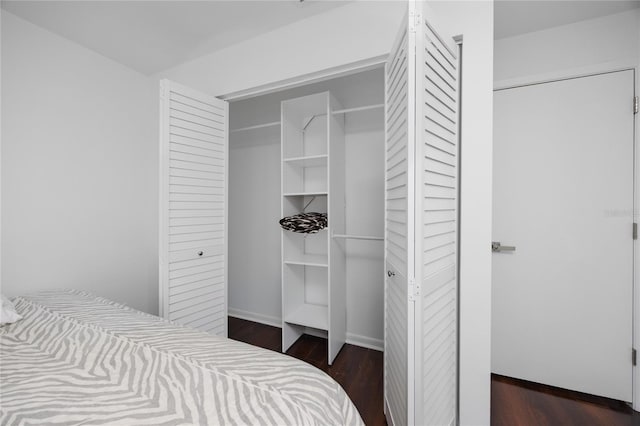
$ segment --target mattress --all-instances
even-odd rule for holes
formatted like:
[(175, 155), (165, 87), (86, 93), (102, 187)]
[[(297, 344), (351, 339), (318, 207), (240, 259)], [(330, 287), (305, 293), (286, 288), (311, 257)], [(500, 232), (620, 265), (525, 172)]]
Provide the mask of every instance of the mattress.
[(184, 327), (87, 293), (61, 289), (13, 299), (17, 310), (24, 318), (18, 322), (0, 328), (0, 425), (46, 424), (51, 425), (213, 425), (221, 424), (254, 425), (272, 424), (277, 425), (360, 425), (362, 421), (357, 410), (339, 384), (323, 372), (297, 359), (278, 353)]

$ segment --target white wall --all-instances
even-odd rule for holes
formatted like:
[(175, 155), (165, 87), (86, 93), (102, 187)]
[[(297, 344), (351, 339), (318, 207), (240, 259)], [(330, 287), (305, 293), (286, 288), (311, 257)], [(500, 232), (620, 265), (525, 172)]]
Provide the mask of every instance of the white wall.
[(157, 110), (157, 88), (155, 81), (80, 46), (2, 11), (2, 292), (11, 296), (43, 289), (62, 287), (84, 289), (148, 312), (157, 313), (158, 288), (157, 271)]
[[(280, 128), (273, 128), (231, 134), (229, 156), (229, 264), (228, 309), (230, 315), (281, 327), (281, 254), (280, 229), (278, 223), (281, 207), (280, 172)], [(234, 116), (232, 105), (230, 116)]]
[(624, 67), (635, 67), (638, 62), (638, 28), (640, 21), (640, 10), (632, 10), (626, 12), (512, 37), (495, 40), (494, 69), (494, 77), (497, 87), (540, 81)]
[(358, 1), (300, 21), (237, 44), (157, 74), (158, 78), (167, 78), (217, 96), (280, 81), (387, 54), (395, 37), (406, 6), (405, 1)]
[[(346, 233), (354, 235), (377, 236), (384, 237), (384, 179), (385, 157), (384, 118), (383, 109), (364, 113), (355, 113), (345, 116), (345, 142), (346, 172), (345, 176), (346, 210)], [(347, 262), (347, 338), (348, 342), (382, 350), (384, 346), (384, 243), (380, 241), (358, 240), (346, 240)], [(379, 89), (382, 98), (383, 91), (382, 74)]]
[[(231, 133), (230, 144), (230, 202), (229, 311), (231, 315), (281, 326), (281, 288), (280, 229), (277, 222), (280, 218), (280, 138), (279, 127)], [(384, 126), (383, 109), (349, 114), (345, 119), (346, 172), (345, 177), (347, 232), (351, 234), (383, 236), (384, 222)], [(383, 345), (384, 318), (383, 313), (383, 243), (376, 241), (354, 241), (347, 241), (347, 337), (349, 342), (381, 349)], [(233, 103), (230, 107), (231, 129), (280, 120), (280, 100), (331, 90), (345, 108), (383, 103), (384, 74), (382, 68)]]
[(493, 1), (470, 1), (450, 2), (428, 1), (441, 34), (463, 35), (462, 72), (461, 170), (460, 269), (460, 392), (460, 425), (490, 425), (491, 273), (491, 253), (490, 249), (492, 218), (491, 213), (492, 173), (493, 33)]

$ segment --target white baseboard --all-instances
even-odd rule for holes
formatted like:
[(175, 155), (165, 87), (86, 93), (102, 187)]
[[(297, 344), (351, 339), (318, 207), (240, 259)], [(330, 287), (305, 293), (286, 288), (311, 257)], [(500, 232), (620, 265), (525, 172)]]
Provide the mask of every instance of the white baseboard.
[(375, 350), (379, 351), (383, 351), (384, 347), (384, 342), (383, 340), (355, 334), (351, 333), (347, 333), (346, 343), (353, 345)]
[(228, 316), (255, 322), (267, 325), (276, 327), (281, 328), (282, 326), (281, 318), (242, 310), (230, 307), (228, 307)]
[(327, 331), (317, 329), (308, 327), (305, 327), (304, 331), (304, 335), (305, 334), (326, 339), (328, 338), (327, 333), (328, 335)]
[[(347, 333), (346, 343), (357, 346), (379, 351), (383, 351), (384, 346), (384, 342), (382, 340), (359, 335), (351, 333)], [(327, 339), (327, 333), (328, 332), (311, 328), (305, 328), (304, 333), (313, 336)]]
[[(280, 328), (282, 327), (281, 319), (277, 317), (251, 312), (229, 307), (228, 310), (228, 316), (255, 322)], [(351, 333), (347, 333), (346, 343), (365, 348), (381, 351), (383, 351), (384, 345), (383, 340), (355, 334)], [(307, 328), (304, 333), (319, 337), (327, 338), (326, 333), (318, 330)]]

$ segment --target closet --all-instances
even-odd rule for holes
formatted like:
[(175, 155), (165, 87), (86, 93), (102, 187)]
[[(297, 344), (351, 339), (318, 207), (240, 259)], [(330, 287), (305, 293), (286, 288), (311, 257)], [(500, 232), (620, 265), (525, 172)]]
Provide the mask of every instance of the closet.
[[(160, 306), (163, 316), (225, 336), (226, 314), (282, 327), (284, 351), (304, 332), (328, 338), (328, 362), (332, 362), (345, 342), (384, 349), (384, 410), (389, 424), (455, 424), (457, 420), (458, 228), (458, 100), (460, 95), (459, 54), (454, 38), (434, 29), (443, 22), (432, 13), (427, 3), (409, 1), (406, 16), (385, 64), (327, 79), (225, 102), (164, 80), (161, 89)], [(278, 222), (284, 216), (311, 211), (328, 214), (328, 226), (314, 235), (298, 235), (281, 229)]]
[[(384, 69), (378, 68), (230, 103), (230, 232), (229, 315), (268, 323), (282, 328), (283, 352), (305, 333), (327, 338), (328, 359), (331, 364), (345, 341), (382, 350), (384, 319), (383, 237), (384, 223)], [(328, 226), (317, 233), (298, 233), (281, 229), (278, 220), (304, 212), (327, 213)]]

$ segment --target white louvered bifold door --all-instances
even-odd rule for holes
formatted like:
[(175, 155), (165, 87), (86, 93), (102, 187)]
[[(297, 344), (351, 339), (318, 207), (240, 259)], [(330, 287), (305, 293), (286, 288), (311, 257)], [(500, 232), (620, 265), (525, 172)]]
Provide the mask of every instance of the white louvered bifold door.
[(385, 201), (385, 336), (384, 359), (384, 394), (387, 423), (395, 425), (413, 424), (412, 407), (413, 399), (411, 354), (413, 350), (413, 303), (409, 301), (408, 284), (413, 277), (414, 263), (414, 166), (415, 75), (415, 55), (408, 53), (414, 51), (414, 39), (406, 22), (398, 36), (385, 66)]
[(423, 3), (410, 1), (406, 20), (386, 64), (386, 88), (385, 263), (386, 267), (385, 300), (384, 401), (388, 424), (396, 425), (455, 425), (457, 413), (457, 258), (458, 116), (457, 111), (458, 89), (457, 60), (455, 56), (453, 38), (445, 42), (435, 32)]
[(417, 106), (416, 135), (416, 220), (416, 281), (419, 285), (415, 300), (416, 324), (415, 367), (415, 425), (452, 425), (456, 423), (457, 411), (457, 297), (458, 183), (458, 65), (454, 40), (437, 34), (435, 28), (429, 20), (432, 15), (426, 10), (422, 10), (416, 25)]
[(228, 162), (228, 102), (195, 91), (167, 80), (162, 80), (160, 90), (160, 138), (161, 142), (160, 163), (160, 290), (160, 314), (172, 321), (223, 336), (227, 335), (227, 214)]

